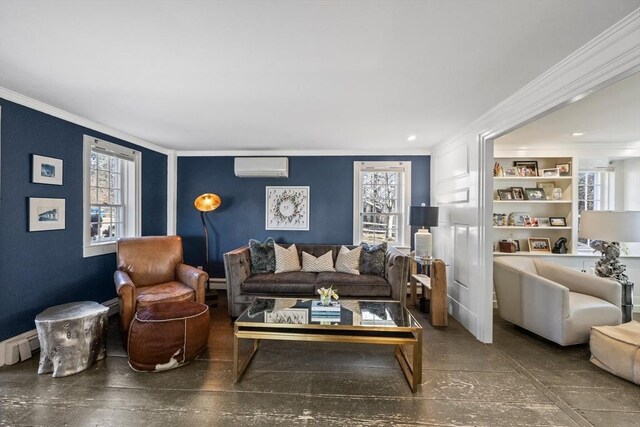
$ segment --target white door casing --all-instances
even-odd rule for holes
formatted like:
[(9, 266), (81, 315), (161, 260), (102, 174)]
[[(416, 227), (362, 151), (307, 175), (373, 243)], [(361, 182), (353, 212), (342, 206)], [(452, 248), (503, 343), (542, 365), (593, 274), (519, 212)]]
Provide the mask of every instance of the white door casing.
[(433, 229), (434, 239), (434, 254), (450, 265), (447, 273), (450, 313), (481, 341), (489, 343), (493, 340), (492, 307), (493, 272), (492, 261), (492, 231), (491, 227), (493, 144), (495, 138), (579, 99), (611, 83), (640, 70), (640, 12), (639, 8), (466, 127), (460, 132), (434, 148), (431, 158), (432, 205), (440, 207), (439, 227)]

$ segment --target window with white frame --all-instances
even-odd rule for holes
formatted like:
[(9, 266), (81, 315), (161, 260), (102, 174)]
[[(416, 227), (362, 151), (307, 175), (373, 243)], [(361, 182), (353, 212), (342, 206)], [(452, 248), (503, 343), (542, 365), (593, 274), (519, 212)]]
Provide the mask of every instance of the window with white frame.
[[(613, 210), (615, 205), (615, 175), (613, 170), (581, 170), (578, 174), (578, 195), (577, 199), (578, 209), (578, 214), (581, 215), (583, 211), (598, 210)], [(588, 239), (579, 239), (577, 247), (579, 251), (591, 251)]]
[(409, 229), (407, 216), (410, 200), (411, 162), (354, 162), (354, 223), (353, 244), (359, 244), (360, 242), (377, 243), (385, 241), (396, 246), (405, 246), (408, 241)]
[(114, 252), (116, 239), (122, 237), (139, 235), (140, 225), (140, 152), (85, 135), (84, 140), (84, 210), (83, 214), (84, 236), (83, 253), (85, 257)]

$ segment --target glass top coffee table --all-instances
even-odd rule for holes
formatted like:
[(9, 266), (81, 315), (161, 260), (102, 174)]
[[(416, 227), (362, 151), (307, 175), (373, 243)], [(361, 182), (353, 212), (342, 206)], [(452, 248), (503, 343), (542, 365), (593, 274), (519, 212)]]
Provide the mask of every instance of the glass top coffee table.
[[(234, 333), (234, 373), (236, 381), (239, 381), (258, 348), (259, 340), (280, 340), (358, 343), (396, 345), (395, 354), (413, 393), (422, 380), (422, 327), (400, 302), (392, 301), (375, 301), (339, 300), (339, 309), (329, 310), (311, 306), (320, 302), (316, 299), (272, 298), (257, 298), (241, 315), (235, 322)], [(253, 339), (253, 345), (248, 355), (240, 361), (239, 344), (240, 339)]]

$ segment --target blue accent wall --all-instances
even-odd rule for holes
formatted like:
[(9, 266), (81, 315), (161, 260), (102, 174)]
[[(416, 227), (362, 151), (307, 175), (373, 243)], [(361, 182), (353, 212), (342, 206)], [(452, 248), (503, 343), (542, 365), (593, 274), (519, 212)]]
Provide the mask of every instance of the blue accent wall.
[[(115, 254), (83, 258), (83, 211), (83, 134), (138, 150), (142, 153), (142, 235), (166, 235), (167, 156), (20, 105), (0, 98), (1, 114), (0, 273), (0, 341), (35, 328), (34, 317), (47, 307), (68, 302), (87, 300), (103, 302), (116, 296), (113, 278), (115, 267)], [(28, 232), (28, 197), (66, 198), (66, 226), (64, 230)], [(64, 186), (31, 184), (31, 154), (53, 157), (64, 160)]]
[[(217, 193), (223, 202), (216, 211), (206, 214), (210, 240), (210, 265), (212, 277), (224, 277), (223, 254), (247, 243), (250, 238), (262, 240), (270, 236), (283, 243), (306, 243), (351, 244), (353, 236), (353, 161), (412, 161), (411, 205), (428, 204), (430, 200), (430, 156), (300, 156), (289, 158), (289, 179), (239, 178), (234, 176), (234, 157), (179, 157), (177, 176), (177, 233), (182, 236), (184, 243), (185, 261), (192, 265), (204, 265), (205, 253), (204, 233), (199, 213), (192, 204), (198, 195), (207, 192)], [(265, 186), (310, 186), (310, 231), (285, 231), (265, 230)]]

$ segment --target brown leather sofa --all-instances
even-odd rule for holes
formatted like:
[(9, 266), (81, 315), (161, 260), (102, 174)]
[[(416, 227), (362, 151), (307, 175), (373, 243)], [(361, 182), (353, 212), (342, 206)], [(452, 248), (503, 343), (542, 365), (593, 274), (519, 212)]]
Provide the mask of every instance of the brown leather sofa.
[[(237, 249), (224, 254), (224, 260), (227, 285), (228, 313), (233, 318), (239, 317), (255, 298), (259, 296), (279, 297), (318, 298), (317, 289), (333, 285), (338, 291), (341, 298), (354, 299), (381, 299), (401, 301), (405, 305), (409, 266), (409, 258), (391, 246), (385, 254), (385, 269), (384, 276), (366, 274), (354, 275), (337, 272), (323, 272), (319, 273), (298, 271), (283, 273), (265, 273), (251, 274), (251, 258), (248, 245)], [(317, 257), (332, 251), (334, 263), (342, 245), (296, 244), (299, 260), (303, 251)], [(346, 245), (349, 249), (356, 247)]]
[(193, 301), (204, 303), (205, 297), (205, 285), (208, 279), (208, 274), (203, 271), (187, 265), (183, 264), (183, 250), (181, 236), (147, 236), (149, 237), (120, 238), (117, 243), (117, 271), (113, 274), (120, 307), (120, 324), (125, 343), (131, 322), (137, 310), (158, 302)]

